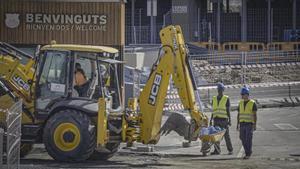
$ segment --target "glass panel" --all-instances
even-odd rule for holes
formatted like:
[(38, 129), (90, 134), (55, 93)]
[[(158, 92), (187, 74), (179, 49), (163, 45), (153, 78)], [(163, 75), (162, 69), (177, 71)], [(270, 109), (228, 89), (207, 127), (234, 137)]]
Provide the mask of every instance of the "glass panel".
[(96, 53), (84, 52), (75, 52), (74, 54), (76, 59), (75, 62), (75, 70), (73, 88), (76, 90), (73, 90), (72, 96), (75, 97), (90, 97), (90, 95), (94, 92), (96, 83), (96, 76), (95, 65)]
[(75, 63), (76, 67), (76, 68), (80, 68), (84, 70), (85, 75), (87, 79), (92, 79), (92, 76), (94, 72), (92, 71), (94, 71), (92, 67), (92, 59), (93, 61), (96, 57), (96, 53), (80, 52), (75, 52), (76, 62), (75, 60), (76, 64)]
[(39, 109), (43, 109), (47, 106), (50, 101), (61, 96), (65, 95), (67, 76), (67, 52), (55, 51), (49, 51), (44, 54), (41, 59), (44, 61), (44, 66), (43, 64), (42, 70), (39, 81), (37, 98), (38, 96), (37, 103), (37, 108)]

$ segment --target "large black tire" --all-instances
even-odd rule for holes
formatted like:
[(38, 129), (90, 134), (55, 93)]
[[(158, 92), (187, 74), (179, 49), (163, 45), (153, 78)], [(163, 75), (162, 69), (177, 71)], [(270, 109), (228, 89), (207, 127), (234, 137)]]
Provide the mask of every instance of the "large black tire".
[(120, 144), (121, 143), (109, 143), (106, 145), (106, 149), (110, 151), (108, 152), (98, 152), (96, 149), (93, 153), (90, 158), (90, 160), (103, 160), (101, 161), (107, 160), (114, 156), (115, 152), (116, 154), (119, 148)]
[[(63, 110), (53, 115), (47, 122), (44, 128), (43, 137), (43, 141), (45, 145), (46, 149), (50, 156), (56, 160), (61, 161), (67, 162), (76, 161), (83, 161), (89, 158), (94, 151), (96, 146), (96, 137), (95, 126), (93, 126), (91, 120), (87, 115), (75, 110), (71, 110), (67, 109), (68, 110)], [(67, 144), (75, 144), (71, 146)], [(68, 130), (65, 129), (68, 128)]]
[(20, 150), (20, 157), (22, 158), (29, 154), (33, 148), (33, 144), (27, 143), (21, 143)]

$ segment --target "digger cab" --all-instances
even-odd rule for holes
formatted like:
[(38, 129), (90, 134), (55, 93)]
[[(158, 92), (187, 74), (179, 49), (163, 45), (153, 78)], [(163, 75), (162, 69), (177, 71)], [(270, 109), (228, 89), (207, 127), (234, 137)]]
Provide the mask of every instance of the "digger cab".
[(93, 114), (98, 111), (96, 103), (99, 97), (104, 97), (112, 103), (109, 105), (112, 110), (118, 110), (122, 109), (119, 75), (122, 62), (117, 60), (119, 56), (118, 50), (114, 48), (100, 46), (78, 45), (54, 44), (43, 46), (40, 50), (36, 67), (35, 102), (36, 112), (42, 116), (47, 116), (49, 112), (53, 111), (58, 108), (73, 108), (84, 109), (83, 111)]

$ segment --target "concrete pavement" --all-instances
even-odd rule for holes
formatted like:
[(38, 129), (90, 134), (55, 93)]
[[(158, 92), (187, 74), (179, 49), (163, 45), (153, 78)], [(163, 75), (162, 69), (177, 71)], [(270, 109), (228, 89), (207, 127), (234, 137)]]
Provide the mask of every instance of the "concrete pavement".
[[(81, 163), (62, 163), (52, 160), (42, 145), (36, 145), (33, 151), (25, 158), (21, 160), (21, 168), (28, 169), (49, 168), (124, 168), (199, 168), (218, 168), (222, 166), (224, 169), (235, 168), (243, 168), (244, 165), (251, 166), (255, 168), (265, 168), (270, 165), (276, 168), (299, 168), (300, 164), (300, 115), (300, 107), (286, 107), (282, 108), (258, 109), (258, 122), (257, 131), (254, 132), (253, 147), (253, 155), (249, 161), (240, 160), (244, 154), (239, 138), (239, 134), (236, 130), (236, 116), (237, 112), (232, 112), (232, 125), (230, 128), (230, 133), (234, 149), (234, 155), (228, 155), (224, 140), (221, 144), (222, 155), (203, 157), (200, 151), (201, 145), (200, 141), (192, 143), (192, 147), (186, 148), (182, 147), (183, 138), (172, 132), (167, 136), (162, 136), (158, 144), (154, 146), (154, 152), (141, 152), (131, 151), (127, 149), (120, 149), (118, 154), (108, 161), (88, 161)], [(164, 122), (168, 116), (163, 116)], [(134, 146), (141, 146), (143, 145), (137, 144)], [(206, 114), (210, 117), (210, 112)]]
[[(257, 129), (254, 133), (253, 146), (253, 158), (268, 158), (273, 159), (279, 158), (300, 160), (297, 156), (290, 156), (293, 154), (295, 155), (300, 154), (300, 107), (289, 107), (287, 108), (281, 108), (259, 109), (258, 112), (258, 122)], [(175, 132), (171, 132), (169, 136), (161, 136), (159, 143), (154, 146), (154, 152), (139, 152), (121, 149), (119, 153), (124, 156), (128, 153), (132, 154), (155, 155), (166, 157), (176, 157), (181, 156), (200, 157), (204, 160), (218, 159), (220, 160), (241, 158), (244, 154), (243, 148), (239, 139), (239, 133), (236, 129), (236, 117), (237, 113), (235, 110), (232, 114), (232, 125), (230, 128), (230, 133), (232, 142), (234, 149), (234, 155), (227, 155), (227, 150), (225, 145), (225, 141), (222, 141), (221, 148), (222, 152), (221, 155), (202, 157), (202, 153), (200, 153), (201, 146), (201, 142), (193, 142), (191, 147), (187, 148), (182, 147), (183, 138), (179, 137)], [(143, 145), (136, 144), (137, 148), (138, 147)], [(210, 113), (206, 114), (210, 117)]]

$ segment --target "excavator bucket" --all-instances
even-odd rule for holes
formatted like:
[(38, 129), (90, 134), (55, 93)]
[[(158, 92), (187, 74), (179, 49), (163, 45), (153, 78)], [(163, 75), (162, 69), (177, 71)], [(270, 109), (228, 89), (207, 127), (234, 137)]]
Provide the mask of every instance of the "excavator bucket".
[(190, 136), (190, 131), (191, 127), (190, 120), (185, 117), (182, 113), (172, 113), (161, 128), (160, 133), (162, 135), (168, 135), (171, 131), (175, 131), (178, 135), (182, 136), (187, 140), (189, 140)]

